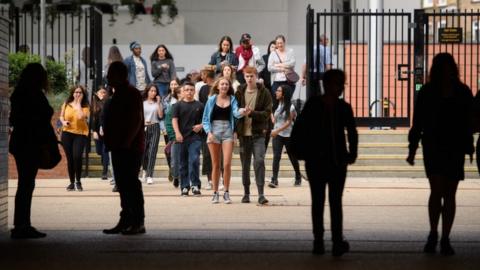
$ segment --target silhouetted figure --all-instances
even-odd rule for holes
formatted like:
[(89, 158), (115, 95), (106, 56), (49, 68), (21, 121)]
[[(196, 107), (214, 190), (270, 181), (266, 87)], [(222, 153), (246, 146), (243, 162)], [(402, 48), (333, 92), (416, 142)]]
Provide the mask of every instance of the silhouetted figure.
[(455, 198), (458, 182), (464, 179), (464, 168), (465, 154), (472, 156), (474, 150), (472, 132), (470, 122), (471, 107), (473, 98), (471, 90), (460, 81), (458, 68), (452, 55), (445, 53), (441, 53), (434, 56), (428, 82), (419, 91), (414, 111), (413, 124), (409, 133), (409, 152), (407, 161), (410, 165), (414, 165), (414, 160), (419, 141), (422, 141), (425, 171), (430, 184), (429, 210), (430, 232), (427, 242), (424, 248), (425, 253), (435, 253), (438, 236), (437, 229), (440, 216), (442, 216), (442, 236), (440, 246), (440, 252), (444, 255), (453, 255), (454, 251), (450, 244), (449, 237), (455, 214), (456, 205)]
[(35, 185), (35, 180), (38, 170), (39, 149), (40, 145), (47, 135), (46, 133), (51, 126), (51, 118), (53, 114), (53, 109), (49, 104), (44, 92), (48, 90), (48, 79), (46, 70), (38, 63), (32, 63), (27, 65), (21, 74), (18, 82), (10, 98), (11, 106), (11, 110), (9, 119), (10, 125), (13, 129), (10, 139), (9, 146), (9, 152), (14, 156), (17, 168), (18, 176), (18, 186), (15, 198), (14, 223), (14, 229), (11, 230), (11, 238), (17, 239), (30, 238), (41, 238), (47, 235), (38, 231), (31, 225), (30, 217), (31, 211), (32, 196)]
[[(477, 89), (477, 93), (474, 99), (473, 106), (473, 132), (476, 133), (480, 133), (480, 91), (478, 90)], [(479, 135), (477, 140), (476, 147), (476, 157), (477, 169), (480, 175), (480, 135)]]
[[(314, 240), (313, 254), (325, 254), (323, 241), (324, 231), (323, 218), (326, 186), (328, 183), (329, 200), (331, 220), (332, 242), (333, 242), (332, 251), (333, 256), (340, 256), (344, 253), (349, 251), (349, 243), (343, 239), (343, 226), (342, 199), (348, 164), (353, 164), (357, 156), (358, 136), (351, 106), (340, 98), (344, 90), (345, 80), (345, 72), (335, 69), (325, 72), (323, 82), (326, 93), (322, 96), (314, 96), (308, 100), (302, 112), (298, 117), (293, 128), (291, 136), (291, 148), (297, 158), (305, 160), (305, 165), (311, 191), (312, 203), (312, 216)], [(345, 136), (345, 128), (348, 134), (348, 151)], [(320, 132), (311, 132), (318, 129)]]
[(129, 235), (145, 233), (144, 220), (145, 216), (144, 211), (144, 201), (141, 183), (137, 176), (140, 169), (144, 148), (145, 137), (144, 130), (144, 125), (143, 102), (140, 92), (134, 87), (129, 84), (127, 67), (121, 62), (114, 62), (110, 65), (107, 76), (109, 85), (114, 89), (114, 93), (111, 99), (107, 100), (104, 109), (104, 124), (103, 128), (105, 145), (111, 152), (113, 169), (115, 174), (115, 180), (119, 190), (121, 203), (120, 219), (117, 225), (111, 229), (107, 229), (103, 231), (106, 234), (116, 234), (120, 233)]

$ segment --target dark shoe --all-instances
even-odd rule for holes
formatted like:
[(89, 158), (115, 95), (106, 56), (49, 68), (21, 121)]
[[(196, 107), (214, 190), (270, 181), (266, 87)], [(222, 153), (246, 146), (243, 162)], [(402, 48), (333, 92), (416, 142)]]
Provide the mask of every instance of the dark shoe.
[(174, 178), (173, 181), (173, 186), (176, 188), (180, 187), (179, 186), (179, 179), (178, 178)]
[(201, 195), (200, 188), (196, 186), (193, 186), (192, 189), (192, 194), (195, 196), (199, 196)]
[(431, 254), (436, 253), (436, 247), (438, 239), (438, 236), (439, 235), (430, 233), (427, 240), (427, 243), (425, 244), (423, 252)]
[(350, 247), (348, 242), (344, 240), (337, 242), (333, 242), (332, 251), (332, 255), (338, 257), (336, 256), (341, 256), (345, 253), (349, 252), (350, 251)]
[(103, 174), (101, 179), (104, 180), (108, 180), (108, 175), (107, 174)]
[(181, 196), (184, 197), (188, 196), (189, 194), (189, 188), (183, 188), (181, 192)]
[(313, 245), (313, 247), (312, 254), (317, 255), (323, 255), (325, 253), (324, 242), (323, 240), (314, 240)]
[(81, 192), (82, 190), (83, 192), (83, 188), (81, 182), (76, 182), (75, 184), (75, 188), (76, 190)]
[(295, 178), (294, 186), (297, 187), (301, 186), (301, 178), (297, 178), (296, 180)]
[(269, 201), (265, 198), (266, 197), (262, 195), (260, 196), (259, 196), (258, 200), (258, 204), (260, 205), (264, 205), (268, 204)]
[(146, 232), (146, 230), (144, 225), (132, 225), (123, 230), (121, 232), (122, 235), (128, 235), (145, 234)]
[(45, 233), (40, 232), (33, 227), (31, 226), (23, 228), (15, 228), (11, 230), (11, 238), (14, 239), (32, 239), (43, 238), (47, 236)]
[(110, 229), (104, 229), (103, 232), (105, 234), (117, 234), (121, 233), (121, 232), (129, 227), (125, 222), (119, 221), (119, 223), (114, 227)]
[(450, 243), (450, 241), (447, 237), (447, 239), (441, 239), (440, 244), (440, 253), (445, 256), (451, 256), (455, 254), (455, 252), (453, 248)]
[(271, 188), (277, 188), (278, 187), (278, 183), (275, 181), (273, 180), (267, 185)]
[(69, 191), (74, 191), (75, 190), (75, 186), (74, 183), (70, 183), (67, 187), (66, 190)]
[(250, 198), (248, 194), (245, 194), (242, 198), (241, 202), (244, 203), (250, 203)]
[(118, 186), (116, 185), (114, 185), (113, 189), (112, 187), (112, 192), (119, 192)]
[(172, 177), (171, 173), (169, 173), (168, 178), (169, 182), (172, 182), (173, 180), (173, 175)]

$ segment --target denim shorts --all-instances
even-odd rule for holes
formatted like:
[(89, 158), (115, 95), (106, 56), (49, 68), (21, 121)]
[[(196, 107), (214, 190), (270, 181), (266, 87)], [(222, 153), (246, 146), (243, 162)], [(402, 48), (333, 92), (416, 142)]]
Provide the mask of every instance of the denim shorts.
[(220, 144), (226, 141), (233, 141), (233, 132), (231, 128), (230, 121), (226, 120), (215, 120), (212, 122), (212, 126), (211, 131), (214, 136), (212, 137), (214, 137), (213, 141), (207, 141), (207, 143), (215, 143)]

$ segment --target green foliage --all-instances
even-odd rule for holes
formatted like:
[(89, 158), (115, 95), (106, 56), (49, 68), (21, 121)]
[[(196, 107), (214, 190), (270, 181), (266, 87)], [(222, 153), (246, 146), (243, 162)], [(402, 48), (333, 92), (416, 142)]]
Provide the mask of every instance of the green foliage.
[[(9, 63), (9, 85), (12, 90), (15, 86), (23, 69), (30, 63), (40, 63), (41, 61), (40, 56), (34, 54), (20, 53), (12, 53), (8, 55)], [(67, 91), (68, 87), (67, 78), (65, 70), (65, 66), (63, 63), (52, 61), (47, 61), (46, 65), (47, 67), (47, 72), (49, 79), (50, 87), (50, 91), (54, 94), (58, 94)]]

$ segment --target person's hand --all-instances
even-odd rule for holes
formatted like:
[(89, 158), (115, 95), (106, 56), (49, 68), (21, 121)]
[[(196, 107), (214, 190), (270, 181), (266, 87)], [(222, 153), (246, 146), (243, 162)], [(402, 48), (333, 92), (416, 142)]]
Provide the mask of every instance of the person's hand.
[(161, 102), (161, 98), (158, 94), (156, 97), (156, 102), (159, 103)]
[(249, 106), (247, 106), (245, 112), (245, 116), (249, 116), (251, 114), (252, 110)]
[(348, 164), (353, 164), (356, 160), (357, 156), (355, 154), (349, 153), (347, 156), (347, 160), (346, 160)]
[(169, 65), (165, 63), (161, 65), (162, 68), (167, 69), (169, 68)]
[(62, 121), (61, 121), (63, 126), (66, 127), (68, 127), (70, 125), (69, 121), (64, 120)]
[(200, 124), (196, 125), (193, 126), (193, 131), (196, 133), (200, 132), (202, 129), (202, 125)]
[(214, 138), (215, 140), (213, 133), (209, 132), (207, 136), (207, 143), (212, 142), (214, 142)]
[(306, 85), (306, 78), (304, 77), (302, 77), (301, 81), (301, 85), (304, 86)]
[(98, 140), (99, 138), (99, 137), (98, 133), (94, 131), (93, 134), (93, 138), (94, 140)]
[(183, 142), (183, 136), (181, 134), (177, 134), (175, 135), (176, 137), (176, 142), (181, 143)]
[(406, 161), (409, 165), (413, 166), (414, 164), (415, 154), (413, 153), (409, 153), (409, 154), (406, 159)]
[(239, 108), (238, 112), (239, 110), (239, 114), (243, 115), (244, 117), (246, 110), (245, 108)]
[(100, 126), (99, 131), (100, 136), (104, 136), (103, 128), (104, 127)]
[(276, 138), (274, 137), (278, 136), (279, 132), (275, 130), (272, 131), (270, 136), (273, 138)]

